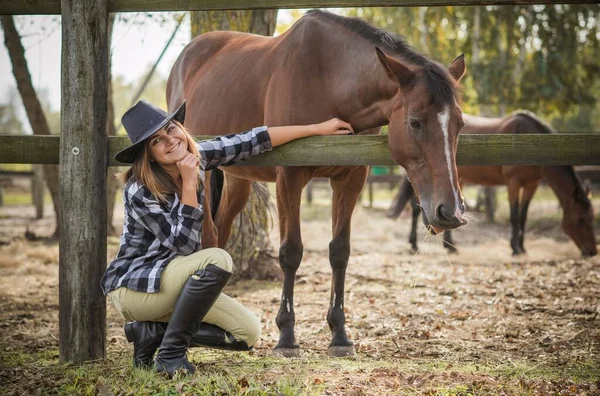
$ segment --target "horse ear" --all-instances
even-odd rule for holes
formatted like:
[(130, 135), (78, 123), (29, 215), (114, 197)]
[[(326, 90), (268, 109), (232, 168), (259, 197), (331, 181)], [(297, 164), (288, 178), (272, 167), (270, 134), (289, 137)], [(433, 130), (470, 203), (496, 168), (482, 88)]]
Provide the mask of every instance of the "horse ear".
[(379, 60), (387, 74), (390, 78), (399, 82), (401, 86), (406, 86), (415, 76), (413, 72), (403, 64), (397, 60), (391, 57), (386, 55), (377, 47), (375, 47), (376, 52)]
[(465, 54), (462, 54), (456, 58), (455, 59), (449, 67), (448, 69), (451, 75), (452, 75), (456, 82), (459, 82), (466, 72)]

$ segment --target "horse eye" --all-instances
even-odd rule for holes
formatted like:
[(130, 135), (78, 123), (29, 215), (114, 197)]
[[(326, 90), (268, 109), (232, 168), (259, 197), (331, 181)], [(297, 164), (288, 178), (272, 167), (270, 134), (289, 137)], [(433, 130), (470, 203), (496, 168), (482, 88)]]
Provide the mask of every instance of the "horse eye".
[(421, 129), (421, 125), (419, 121), (415, 120), (410, 120), (409, 123), (410, 128), (417, 130), (419, 130)]

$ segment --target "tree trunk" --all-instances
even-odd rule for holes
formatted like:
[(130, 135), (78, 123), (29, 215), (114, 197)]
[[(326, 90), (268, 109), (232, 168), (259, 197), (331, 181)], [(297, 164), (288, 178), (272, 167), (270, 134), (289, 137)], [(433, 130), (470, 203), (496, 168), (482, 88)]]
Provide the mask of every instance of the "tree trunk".
[[(254, 182), (251, 196), (241, 214), (235, 219), (231, 236), (225, 248), (232, 256), (236, 269), (234, 275), (235, 279), (271, 279), (279, 277), (281, 273), (272, 253), (273, 249), (269, 241), (268, 236), (271, 225), (271, 207), (267, 187)], [(277, 10), (237, 10), (235, 11), (199, 11), (190, 13), (191, 25), (191, 37), (193, 38), (203, 33), (215, 30), (231, 30), (271, 36), (275, 30), (277, 15)]]
[(257, 34), (269, 36), (273, 34), (275, 30), (277, 15), (277, 10), (235, 10), (231, 11), (202, 11), (190, 12), (191, 24), (191, 37), (192, 39), (200, 34), (211, 31), (218, 30), (230, 30)]
[[(32, 83), (31, 76), (29, 72), (24, 49), (14, 23), (13, 17), (9, 15), (2, 15), (0, 18), (3, 27), (5, 39), (5, 44), (8, 50), (13, 69), (13, 73), (34, 135), (51, 135), (51, 131), (44, 113)], [(58, 166), (54, 165), (43, 165), (43, 171), (47, 186), (50, 192), (56, 217), (56, 227), (54, 233), (54, 237), (58, 237), (61, 221), (61, 213), (58, 186)]]

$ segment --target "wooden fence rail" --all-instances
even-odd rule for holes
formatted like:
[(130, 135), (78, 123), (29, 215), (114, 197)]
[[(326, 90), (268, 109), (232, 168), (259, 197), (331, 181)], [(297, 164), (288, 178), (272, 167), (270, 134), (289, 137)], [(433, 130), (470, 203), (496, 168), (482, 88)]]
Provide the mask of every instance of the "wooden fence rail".
[[(457, 164), (465, 165), (600, 165), (600, 134), (584, 134), (573, 133), (545, 135), (530, 134), (516, 135), (460, 135), (457, 157)], [(303, 139), (278, 147), (271, 152), (252, 159), (244, 164), (251, 165), (284, 165), (288, 166), (341, 165), (394, 165), (387, 144), (387, 136), (324, 136)], [(60, 140), (59, 136), (28, 136), (0, 135), (0, 163), (58, 164)], [(130, 141), (125, 137), (110, 137), (108, 155), (110, 165), (119, 165), (112, 159), (115, 152), (128, 145)], [(88, 155), (82, 147), (73, 147), (81, 156)]]
[[(515, 5), (546, 4), (597, 4), (597, 0), (217, 0), (108, 0), (108, 12), (136, 12), (169, 11), (216, 10), (257, 9), (323, 8), (370, 7), (381, 7), (452, 6)], [(61, 14), (61, 0), (2, 0), (0, 7), (0, 14)]]

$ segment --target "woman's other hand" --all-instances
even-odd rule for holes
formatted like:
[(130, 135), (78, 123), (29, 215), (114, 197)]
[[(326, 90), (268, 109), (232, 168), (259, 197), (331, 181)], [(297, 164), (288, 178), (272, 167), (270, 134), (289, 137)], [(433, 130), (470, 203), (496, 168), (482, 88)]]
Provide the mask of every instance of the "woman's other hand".
[(355, 133), (352, 127), (349, 123), (344, 121), (337, 118), (333, 118), (329, 120), (318, 124), (313, 124), (314, 131), (314, 135), (346, 135)]

